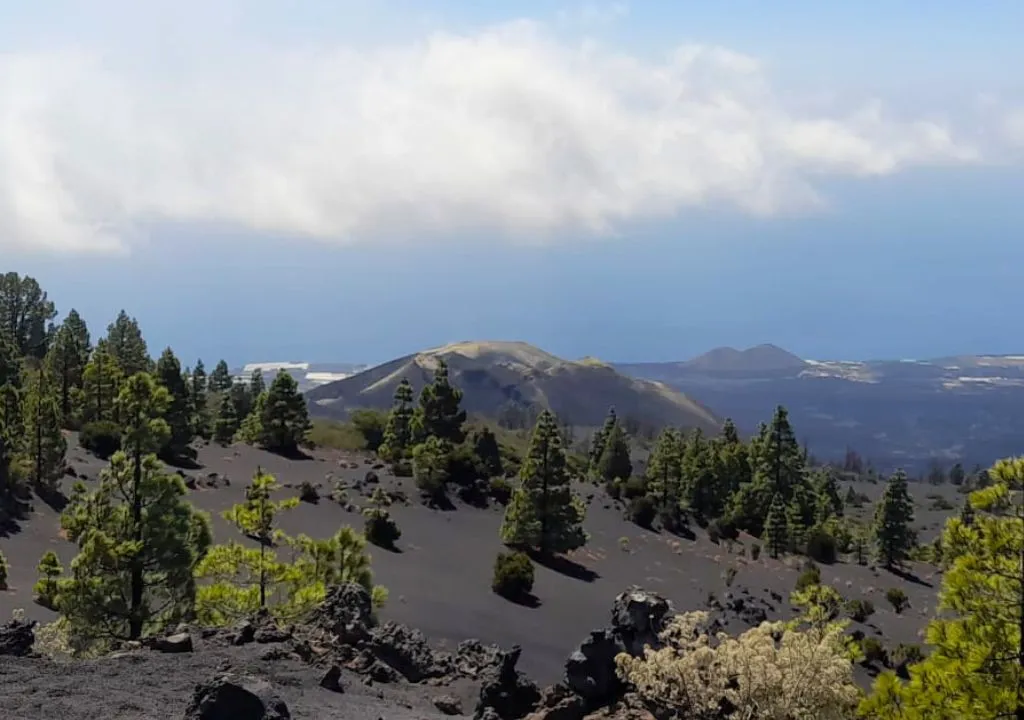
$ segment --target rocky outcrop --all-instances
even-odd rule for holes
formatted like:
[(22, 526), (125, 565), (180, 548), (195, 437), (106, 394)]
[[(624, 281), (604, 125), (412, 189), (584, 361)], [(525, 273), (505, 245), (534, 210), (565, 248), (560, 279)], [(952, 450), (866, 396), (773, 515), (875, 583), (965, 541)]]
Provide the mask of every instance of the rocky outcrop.
[(34, 629), (36, 625), (36, 621), (27, 621), (19, 619), (13, 619), (0, 626), (0, 655), (6, 656), (25, 657), (32, 653), (35, 640)]
[(502, 720), (518, 720), (526, 716), (538, 706), (541, 695), (537, 685), (516, 669), (521, 652), (521, 647), (517, 645), (507, 652), (501, 653), (498, 664), (484, 673), (475, 715), (478, 720), (498, 718)]
[(341, 644), (352, 645), (369, 640), (371, 630), (376, 624), (373, 612), (371, 595), (365, 588), (355, 583), (350, 582), (334, 586), (329, 590), (325, 599), (312, 615), (310, 625), (330, 635), (334, 641)]
[(291, 715), (286, 704), (274, 691), (272, 686), (266, 681), (246, 676), (224, 675), (196, 686), (192, 700), (185, 713), (185, 720), (291, 720)]
[(647, 646), (656, 648), (661, 645), (658, 636), (671, 612), (668, 602), (658, 594), (634, 588), (616, 597), (612, 608), (610, 628), (593, 631), (567, 659), (565, 677), (568, 688), (582, 699), (588, 709), (606, 706), (621, 698), (624, 688), (616, 673), (615, 657), (622, 652), (635, 656), (641, 655)]

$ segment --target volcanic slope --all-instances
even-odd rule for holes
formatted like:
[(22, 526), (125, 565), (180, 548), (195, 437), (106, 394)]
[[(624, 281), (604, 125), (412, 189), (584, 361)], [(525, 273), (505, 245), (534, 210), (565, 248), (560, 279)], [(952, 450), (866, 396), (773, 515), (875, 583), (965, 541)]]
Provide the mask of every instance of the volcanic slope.
[[(537, 565), (533, 606), (512, 603), (492, 593), (490, 584), (495, 556), (502, 548), (498, 533), (504, 509), (499, 505), (479, 510), (455, 500), (455, 511), (431, 510), (420, 503), (412, 478), (395, 478), (371, 456), (317, 450), (307, 460), (286, 459), (249, 446), (201, 446), (196, 470), (184, 471), (190, 501), (213, 516), (215, 541), (246, 540), (221, 517), (221, 512), (244, 499), (246, 485), (257, 468), (273, 473), (283, 485), (282, 496), (296, 496), (303, 482), (319, 489), (318, 503), (303, 502), (280, 516), (283, 531), (327, 538), (344, 525), (363, 526), (362, 508), (373, 489), (380, 486), (394, 496), (410, 498), (390, 508), (402, 532), (396, 552), (370, 547), (375, 580), (390, 590), (382, 618), (420, 628), (431, 641), (450, 650), (466, 636), (507, 647), (519, 643), (523, 648), (522, 669), (545, 684), (560, 678), (566, 657), (591, 630), (606, 624), (612, 599), (625, 588), (635, 584), (661, 593), (680, 610), (703, 609), (714, 599), (738, 611), (726, 613), (730, 632), (741, 631), (760, 619), (792, 616), (788, 598), (800, 573), (801, 558), (771, 559), (765, 552), (755, 559), (751, 550), (757, 541), (743, 534), (736, 543), (713, 543), (701, 529), (693, 540), (639, 528), (624, 518), (624, 507), (590, 482), (574, 483), (574, 489), (586, 501), (589, 542), (566, 561), (552, 566)], [(876, 614), (852, 627), (880, 639), (888, 648), (900, 643), (921, 643), (919, 633), (932, 615), (939, 578), (934, 567), (913, 563), (914, 578), (847, 562), (822, 567), (822, 580), (838, 589), (846, 599), (862, 598), (874, 602)], [(36, 498), (33, 511), (9, 537), (0, 537), (0, 548), (10, 563), (9, 588), (0, 592), (0, 622), (22, 607), (30, 618), (48, 622), (56, 616), (31, 600), (40, 556), (53, 549), (67, 568), (77, 549), (62, 537), (58, 513)], [(945, 493), (952, 507), (962, 502), (951, 485), (938, 488), (914, 484), (911, 489), (917, 503), (917, 528), (927, 542), (950, 512), (928, 512), (929, 494)], [(105, 463), (84, 452), (71, 434), (68, 460), (76, 476), (92, 489)], [(901, 588), (910, 599), (911, 607), (898, 616), (884, 599), (889, 587)], [(857, 482), (856, 489), (871, 496), (859, 513), (867, 519), (883, 486)], [(345, 503), (331, 501), (329, 493), (339, 485), (347, 488)], [(68, 476), (64, 483), (66, 493), (76, 478)]]
[(452, 383), (464, 391), (463, 406), (468, 412), (494, 418), (510, 408), (552, 411), (564, 422), (583, 427), (600, 425), (611, 406), (620, 415), (653, 426), (697, 427), (712, 433), (721, 427), (720, 419), (711, 411), (687, 396), (660, 383), (628, 377), (603, 362), (589, 358), (578, 361), (564, 360), (524, 342), (457, 342), (455, 343), (396, 359), (347, 378), (315, 388), (307, 393), (313, 414), (340, 417), (357, 408), (385, 409), (390, 407), (395, 390), (403, 379), (408, 379), (416, 393), (431, 380), (440, 359), (447, 362)]

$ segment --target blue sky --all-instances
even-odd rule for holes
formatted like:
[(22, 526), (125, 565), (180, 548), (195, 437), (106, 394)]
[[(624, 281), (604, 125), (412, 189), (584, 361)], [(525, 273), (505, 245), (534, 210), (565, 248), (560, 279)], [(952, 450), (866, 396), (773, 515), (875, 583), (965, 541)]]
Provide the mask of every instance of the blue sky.
[(155, 352), (169, 343), (186, 359), (379, 361), (425, 347), (469, 338), (522, 339), (569, 357), (593, 354), (611, 360), (680, 360), (716, 346), (772, 342), (814, 358), (922, 357), (967, 352), (1019, 352), (1019, 270), (1024, 264), (1024, 48), (1024, 5), (1014, 2), (795, 2), (469, 3), (399, 0), (377, 2), (163, 2), (44, 0), (0, 13), (0, 172), (0, 268), (33, 273), (64, 310), (76, 306), (99, 332), (122, 306), (138, 317)]

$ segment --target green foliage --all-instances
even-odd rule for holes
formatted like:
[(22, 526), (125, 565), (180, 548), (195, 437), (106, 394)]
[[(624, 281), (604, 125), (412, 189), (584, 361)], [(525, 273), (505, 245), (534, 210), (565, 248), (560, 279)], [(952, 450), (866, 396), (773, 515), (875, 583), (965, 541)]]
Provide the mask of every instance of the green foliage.
[(215, 393), (225, 393), (231, 390), (234, 383), (228, 366), (225, 360), (220, 359), (209, 377), (208, 386), (209, 391)]
[(370, 507), (364, 509), (363, 514), (365, 518), (365, 537), (372, 544), (389, 549), (394, 547), (394, 543), (401, 537), (401, 532), (387, 509), (391, 503), (390, 496), (380, 487), (376, 487), (370, 498)]
[(585, 510), (582, 502), (572, 493), (566, 467), (566, 458), (556, 420), (550, 411), (545, 410), (540, 415), (535, 426), (527, 456), (520, 470), (520, 486), (516, 489), (506, 510), (500, 532), (501, 542), (514, 547), (536, 548), (545, 554), (566, 552), (583, 546), (587, 538), (582, 526)]
[(508, 599), (519, 600), (530, 594), (534, 583), (534, 569), (531, 560), (524, 552), (518, 551), (500, 552), (496, 558), (494, 566), (491, 586), (493, 591), (497, 594)]
[(618, 420), (612, 422), (609, 430), (604, 439), (603, 448), (597, 466), (597, 476), (607, 484), (616, 480), (624, 481), (632, 477), (632, 464), (630, 456), (629, 441)]
[(787, 533), (787, 528), (786, 510), (781, 492), (777, 492), (773, 497), (765, 523), (765, 540), (771, 557), (778, 558), (780, 553), (787, 547), (788, 538)]
[(160, 451), (160, 456), (169, 461), (190, 457), (194, 455), (190, 447), (193, 435), (193, 415), (189, 389), (182, 371), (180, 362), (169, 346), (163, 352), (156, 365), (156, 379), (168, 393), (168, 404), (164, 416), (170, 431), (166, 442)]
[(115, 404), (124, 376), (115, 357), (111, 354), (106, 340), (102, 340), (94, 350), (83, 374), (83, 420), (87, 422), (117, 421)]
[(79, 434), (79, 443), (81, 447), (94, 454), (101, 459), (108, 459), (122, 447), (122, 434), (120, 426), (111, 421), (97, 421), (84, 424)]
[(380, 444), (377, 451), (381, 458), (392, 463), (398, 462), (408, 457), (412, 451), (413, 439), (413, 421), (414, 417), (413, 402), (413, 390), (407, 379), (403, 378), (396, 389), (391, 410), (388, 414)]
[(901, 564), (906, 560), (916, 541), (915, 534), (911, 526), (913, 519), (913, 503), (908, 490), (906, 474), (902, 471), (897, 471), (890, 476), (884, 493), (876, 508), (874, 521), (873, 536), (877, 559), (888, 568)]
[(351, 413), (350, 422), (354, 429), (363, 438), (362, 447), (371, 452), (377, 452), (384, 439), (387, 416), (379, 411), (370, 409), (357, 409)]
[(474, 430), (470, 438), (474, 455), (477, 459), (480, 472), (484, 478), (496, 478), (502, 476), (504, 472), (500, 448), (496, 437), (493, 431), (487, 426)]
[(637, 525), (646, 529), (651, 529), (654, 522), (657, 516), (658, 509), (652, 496), (643, 495), (633, 499), (630, 503), (628, 510), (628, 515), (630, 520)]
[(203, 361), (198, 359), (195, 366), (191, 372), (189, 386), (190, 404), (193, 412), (192, 421), (192, 431), (194, 435), (206, 439), (210, 439), (212, 431), (210, 414), (208, 404), (208, 380)]
[(667, 518), (679, 513), (682, 500), (683, 472), (683, 448), (682, 439), (677, 431), (671, 428), (666, 428), (659, 434), (646, 468), (646, 487), (653, 497), (658, 509), (666, 513)]
[(250, 397), (255, 398), (259, 397), (266, 389), (266, 387), (263, 375), (262, 370), (258, 368), (254, 368), (250, 375), (249, 386), (248, 388)]
[(40, 494), (51, 494), (58, 490), (60, 480), (63, 475), (67, 443), (61, 431), (63, 417), (57, 392), (58, 386), (47, 366), (43, 365), (31, 374), (22, 411), (25, 421), (26, 451), (32, 483)]
[(811, 564), (802, 571), (795, 584), (795, 591), (801, 592), (812, 586), (820, 585), (821, 581), (821, 576), (820, 569), (815, 565)]
[(434, 501), (439, 501), (445, 496), (448, 477), (448, 466), (451, 449), (447, 442), (435, 436), (428, 436), (425, 441), (414, 447), (412, 455), (415, 483), (425, 497)]
[(861, 623), (865, 622), (870, 616), (874, 614), (875, 609), (871, 601), (859, 598), (848, 601), (845, 606), (845, 610), (848, 616), (853, 620)]
[(489, 491), (490, 497), (500, 504), (504, 505), (510, 502), (513, 490), (512, 486), (506, 478), (502, 477), (492, 477), (489, 482)]
[(837, 539), (822, 526), (815, 526), (808, 531), (805, 537), (804, 553), (811, 559), (824, 564), (834, 564), (838, 558)]
[(4, 591), (8, 590), (9, 565), (6, 557), (0, 550), (0, 591)]
[(450, 384), (447, 362), (439, 358), (432, 383), (424, 387), (420, 393), (419, 404), (412, 421), (413, 437), (422, 440), (431, 436), (446, 441), (452, 445), (457, 445), (464, 441), (465, 435), (463, 426), (466, 420), (466, 412), (461, 407), (463, 392)]
[(889, 588), (885, 594), (886, 599), (892, 606), (894, 611), (899, 614), (909, 607), (909, 600), (904, 591), (898, 588)]
[(47, 364), (56, 379), (58, 387), (57, 394), (62, 417), (62, 425), (69, 428), (76, 426), (80, 418), (84, 396), (84, 373), (92, 351), (90, 335), (85, 322), (73, 308), (56, 331), (47, 356)]
[(867, 663), (882, 665), (888, 665), (889, 661), (888, 655), (883, 645), (877, 638), (868, 636), (861, 640), (861, 650)]
[(227, 445), (231, 443), (239, 429), (239, 420), (237, 416), (234, 403), (228, 394), (224, 394), (221, 399), (213, 429), (213, 439), (221, 445)]
[[(236, 441), (243, 442), (247, 444), (258, 444), (263, 436), (263, 432), (262, 419), (269, 394), (265, 392), (255, 398), (250, 411), (244, 418), (239, 426), (234, 438)], [(233, 402), (232, 405), (238, 405)]]
[(359, 430), (350, 422), (344, 422), (319, 418), (311, 419), (311, 428), (306, 440), (311, 447), (335, 449), (353, 452), (368, 450), (367, 440)]
[(288, 372), (281, 370), (275, 378), (267, 392), (265, 402), (260, 413), (260, 429), (259, 444), (266, 449), (283, 453), (296, 453), (300, 445), (305, 443), (310, 427), (308, 411), (305, 398), (299, 393), (296, 381)]
[(149, 373), (152, 368), (152, 362), (149, 356), (147, 346), (137, 321), (134, 317), (129, 317), (125, 311), (121, 310), (114, 322), (107, 327), (106, 345), (124, 377), (130, 377), (138, 373)]
[(50, 550), (43, 555), (37, 567), (40, 578), (35, 584), (33, 589), (35, 602), (42, 606), (52, 610), (58, 609), (58, 579), (63, 572), (63, 568), (56, 553)]
[(299, 500), (302, 502), (306, 502), (312, 504), (317, 504), (319, 501), (319, 493), (315, 486), (309, 481), (304, 479), (299, 487)]

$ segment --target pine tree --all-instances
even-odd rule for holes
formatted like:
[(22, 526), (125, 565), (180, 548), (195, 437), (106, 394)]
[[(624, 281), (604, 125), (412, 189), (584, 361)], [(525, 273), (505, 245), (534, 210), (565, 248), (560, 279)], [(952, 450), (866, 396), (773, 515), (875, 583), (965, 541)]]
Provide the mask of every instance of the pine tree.
[(773, 498), (765, 522), (766, 545), (772, 558), (778, 558), (780, 554), (788, 545), (787, 528), (786, 505), (780, 493), (776, 493)]
[(190, 614), (194, 606), (194, 570), (211, 543), (210, 519), (196, 510), (185, 498), (186, 489), (180, 477), (166, 471), (154, 454), (164, 443), (170, 430), (162, 417), (169, 401), (167, 392), (149, 374), (138, 373), (126, 381), (118, 396), (119, 413), (124, 425), (123, 450), (115, 453), (96, 490), (89, 494), (80, 483), (61, 520), (69, 539), (78, 544), (79, 553), (72, 564), (72, 577), (60, 582), (60, 607), (75, 635), (88, 639), (112, 638), (134, 640), (151, 630), (157, 630)]
[(214, 440), (222, 445), (228, 445), (233, 441), (235, 434), (239, 429), (239, 421), (235, 411), (235, 407), (234, 403), (229, 395), (223, 394), (217, 416), (214, 422), (213, 435)]
[(265, 404), (261, 409), (259, 443), (266, 449), (287, 454), (297, 452), (300, 445), (304, 443), (311, 428), (306, 400), (299, 392), (295, 379), (283, 369), (277, 375), (266, 394)]
[(403, 378), (395, 390), (392, 407), (388, 415), (382, 442), (378, 450), (378, 455), (383, 459), (389, 462), (396, 463), (408, 457), (411, 451), (412, 442), (413, 398), (413, 390), (408, 380)]
[(209, 378), (208, 388), (210, 392), (221, 393), (229, 391), (233, 384), (233, 379), (226, 361), (221, 358), (218, 362)]
[(56, 331), (47, 356), (47, 363), (58, 380), (59, 387), (58, 391), (63, 427), (74, 427), (84, 399), (84, 374), (92, 350), (89, 332), (85, 323), (75, 310), (72, 310)]
[(152, 368), (152, 361), (149, 356), (148, 349), (137, 321), (134, 317), (129, 317), (125, 311), (121, 310), (114, 322), (107, 327), (107, 343), (109, 350), (125, 377), (129, 377), (141, 372), (150, 372)]
[(486, 478), (501, 477), (504, 472), (500, 446), (494, 433), (489, 427), (483, 427), (473, 433), (472, 440), (473, 453), (477, 460), (481, 474)]
[(189, 448), (192, 438), (192, 420), (190, 410), (189, 390), (182, 372), (180, 362), (169, 346), (163, 352), (156, 365), (156, 379), (167, 392), (169, 400), (164, 416), (170, 431), (167, 441), (161, 449), (160, 455), (166, 460), (173, 461), (177, 459), (188, 458), (195, 454)]
[(14, 345), (17, 356), (38, 359), (45, 357), (51, 340), (51, 322), (57, 314), (54, 304), (40, 286), (37, 280), (28, 276), (19, 276), (15, 271), (0, 275), (0, 333), (5, 333)]
[(678, 432), (671, 428), (666, 428), (659, 434), (646, 468), (647, 491), (652, 495), (662, 511), (678, 512), (681, 497), (682, 481), (682, 440)]
[(191, 422), (192, 426), (192, 431), (195, 436), (207, 439), (211, 438), (211, 426), (207, 392), (207, 377), (203, 361), (198, 359), (190, 377), (190, 398), (193, 415)]
[(466, 419), (466, 412), (461, 407), (463, 392), (451, 385), (447, 363), (442, 358), (438, 358), (432, 383), (423, 388), (419, 397), (419, 405), (414, 417), (414, 434), (419, 442), (431, 436), (446, 441), (454, 446), (462, 443), (465, 438), (463, 426)]
[(37, 491), (43, 496), (51, 495), (58, 489), (60, 480), (63, 475), (67, 443), (61, 430), (62, 414), (57, 393), (58, 385), (45, 364), (32, 374), (25, 398), (24, 408), (26, 444), (26, 452), (31, 468), (31, 480)]
[(787, 502), (792, 498), (793, 489), (803, 481), (804, 463), (803, 454), (788, 419), (788, 413), (785, 407), (778, 406), (771, 422), (767, 427), (761, 448), (756, 471), (758, 478), (767, 483), (773, 493), (777, 492), (782, 494), (782, 499)]
[(250, 397), (254, 399), (258, 397), (266, 390), (266, 387), (262, 371), (258, 367), (253, 369), (250, 375), (249, 386), (249, 391)]
[(1024, 718), (1024, 521), (1024, 457), (998, 461), (989, 473), (994, 485), (970, 494), (970, 502), (977, 513), (970, 525), (955, 517), (948, 520), (942, 537), (949, 568), (945, 571), (937, 611), (927, 630), (926, 639), (931, 651), (925, 660), (909, 666), (909, 682), (902, 683), (893, 672), (885, 672), (876, 680), (872, 694), (860, 707), (862, 716), (887, 720), (906, 718)]
[(604, 445), (598, 466), (598, 477), (606, 483), (610, 483), (616, 480), (628, 480), (632, 474), (632, 465), (630, 457), (629, 441), (620, 424), (616, 421), (611, 427), (604, 440)]
[(37, 567), (39, 579), (34, 586), (34, 598), (35, 602), (49, 609), (56, 609), (58, 597), (58, 579), (63, 572), (63, 568), (58, 557), (54, 551), (50, 550), (44, 553)]
[(234, 382), (228, 391), (228, 393), (235, 407), (235, 413), (237, 417), (243, 420), (252, 412), (254, 404), (256, 398), (250, 394), (249, 384), (241, 381)]
[(235, 437), (236, 440), (252, 445), (258, 444), (262, 436), (262, 418), (269, 394), (265, 391), (256, 398), (252, 408), (239, 425)]
[(0, 521), (4, 522), (17, 511), (17, 499), (22, 479), (15, 464), (23, 440), (23, 421), (21, 409), (22, 380), (21, 373), (21, 364), (16, 345), (4, 329), (0, 328)]
[(300, 501), (294, 497), (279, 501), (272, 501), (271, 494), (280, 488), (274, 477), (258, 468), (246, 492), (245, 502), (234, 506), (223, 514), (224, 518), (236, 526), (239, 530), (259, 544), (259, 561), (258, 565), (259, 585), (259, 607), (265, 607), (268, 582), (266, 559), (267, 548), (275, 545), (284, 536), (276, 527), (275, 519), (281, 511), (295, 508)]
[(915, 534), (911, 526), (914, 520), (912, 499), (909, 494), (906, 475), (901, 469), (890, 476), (884, 493), (876, 508), (874, 522), (874, 542), (877, 556), (886, 568), (890, 569), (906, 560), (916, 541)]
[(440, 501), (445, 495), (448, 477), (449, 460), (451, 453), (451, 446), (447, 441), (434, 436), (428, 436), (424, 442), (420, 443), (413, 448), (412, 456), (415, 481), (417, 486), (425, 498), (435, 502)]
[(106, 341), (100, 341), (94, 351), (83, 373), (83, 383), (84, 401), (83, 420), (90, 422), (116, 421), (117, 416), (115, 404), (124, 377), (118, 364), (109, 351)]
[(543, 554), (563, 553), (582, 547), (588, 539), (582, 525), (585, 511), (583, 504), (571, 491), (565, 456), (556, 419), (550, 411), (544, 410), (540, 415), (532, 435), (528, 452), (520, 470), (520, 487), (516, 489), (505, 515), (500, 532), (503, 543), (537, 549)]
[(614, 407), (609, 409), (602, 427), (595, 432), (591, 440), (591, 446), (588, 458), (588, 473), (591, 478), (597, 479), (601, 477), (599, 466), (605, 449), (607, 439), (618, 422)]

